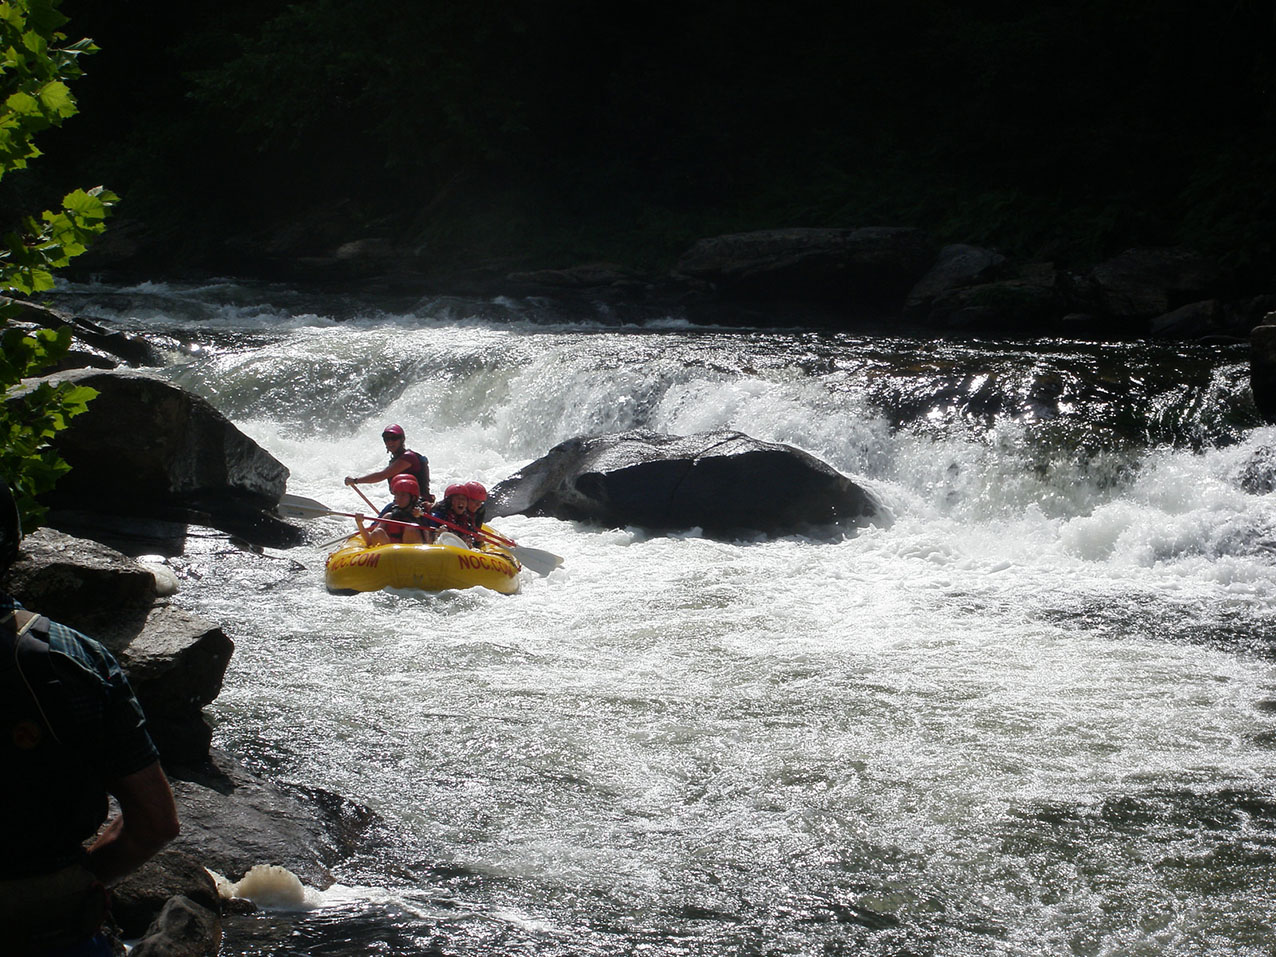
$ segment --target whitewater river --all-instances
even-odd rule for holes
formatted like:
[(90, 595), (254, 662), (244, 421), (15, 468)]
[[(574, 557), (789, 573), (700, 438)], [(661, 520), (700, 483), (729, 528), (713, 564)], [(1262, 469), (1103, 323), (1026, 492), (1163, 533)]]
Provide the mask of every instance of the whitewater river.
[[(237, 644), (221, 696), (209, 710), (216, 742), (274, 780), (337, 791), (385, 818), (379, 836), (332, 869), (339, 882), (313, 909), (231, 919), (223, 954), (675, 955), (679, 954), (1110, 955), (1269, 954), (1276, 939), (1276, 429), (1258, 426), (1247, 396), (1245, 347), (869, 338), (810, 330), (695, 328), (674, 316), (626, 325), (605, 309), (561, 312), (546, 302), (322, 296), (232, 284), (63, 289), (61, 304), (153, 339), (169, 356), (161, 375), (203, 396), (292, 470), (288, 489), (346, 511), (362, 505), (340, 478), (383, 465), (380, 428), (397, 421), (431, 462), (434, 485), (477, 478), (490, 486), (569, 437), (641, 426), (677, 434), (724, 427), (806, 449), (878, 493), (894, 521), (833, 540), (724, 541), (513, 516), (496, 523), (501, 532), (567, 559), (549, 578), (524, 573), (522, 592), (326, 594), (321, 543), (346, 529), (342, 519), (317, 520), (311, 544), (250, 562), (209, 554), (180, 560), (182, 604), (222, 624)], [(758, 488), (759, 509), (785, 490)]]

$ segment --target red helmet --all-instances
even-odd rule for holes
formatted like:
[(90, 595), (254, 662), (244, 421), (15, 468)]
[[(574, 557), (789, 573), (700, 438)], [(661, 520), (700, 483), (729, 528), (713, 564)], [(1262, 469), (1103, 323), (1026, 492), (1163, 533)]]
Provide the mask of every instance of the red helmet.
[(404, 438), (405, 434), (403, 428), (397, 424), (393, 424), (388, 426), (382, 431), (382, 438), (391, 437)]
[(444, 498), (450, 498), (457, 495), (468, 497), (468, 491), (466, 485), (454, 483), (445, 488)]
[(393, 477), (390, 481), (390, 489), (393, 493), (406, 492), (414, 496), (418, 496), (420, 491), (418, 481), (414, 476), (402, 473)]
[(473, 481), (465, 484), (466, 494), (468, 498), (481, 502), (485, 501), (489, 497), (486, 489), (480, 482)]

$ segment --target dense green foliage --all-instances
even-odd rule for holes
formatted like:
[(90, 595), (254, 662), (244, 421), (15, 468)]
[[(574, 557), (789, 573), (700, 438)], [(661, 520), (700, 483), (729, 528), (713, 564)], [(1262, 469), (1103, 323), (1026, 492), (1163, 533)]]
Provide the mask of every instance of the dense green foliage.
[[(1258, 275), (1273, 267), (1276, 203), (1267, 187), (1276, 173), (1276, 28), (1270, 4), (1244, 0), (1211, 5), (1177, 0), (902, 1), (886, 4), (778, 4), (703, 0), (661, 16), (660, 8), (552, 0), (536, 4), (382, 0), (302, 0), (284, 5), (230, 0), (212, 7), (133, 0), (125, 17), (113, 5), (68, 0), (108, 50), (89, 79), (96, 125), (78, 135), (103, 144), (137, 216), (170, 225), (171, 248), (211, 257), (230, 237), (285, 235), (295, 223), (292, 251), (318, 252), (340, 239), (386, 235), (442, 264), (537, 262), (559, 264), (595, 256), (663, 263), (697, 236), (727, 230), (793, 225), (918, 225), (945, 239), (987, 243), (1015, 253), (1079, 263), (1137, 244), (1192, 243)], [(200, 237), (181, 227), (196, 215), (207, 226)]]
[[(50, 489), (68, 467), (48, 443), (97, 393), (92, 388), (44, 382), (18, 395), (23, 378), (37, 375), (68, 352), (71, 336), (69, 329), (39, 329), (30, 334), (8, 325), (17, 307), (8, 299), (0, 310), (0, 475), (14, 488), (25, 528), (35, 528), (44, 511), (35, 498)], [(79, 56), (97, 50), (88, 39), (69, 44), (58, 30), (67, 20), (57, 10), (58, 0), (7, 0), (0, 5), (0, 178), (27, 167), (29, 161), (41, 155), (34, 141), (36, 134), (58, 126), (78, 111), (66, 82), (80, 76)], [(53, 269), (61, 268), (86, 250), (91, 239), (103, 231), (107, 214), (116, 197), (101, 188), (74, 191), (63, 198), (60, 210), (43, 212), (38, 220), (30, 215), (13, 215), (0, 242), (0, 295), (27, 295), (53, 287)]]
[(70, 329), (40, 329), (29, 335), (16, 328), (0, 330), (0, 444), (0, 474), (6, 477), (15, 491), (24, 529), (36, 528), (46, 511), (36, 499), (50, 490), (69, 467), (50, 444), (55, 434), (65, 428), (69, 419), (85, 411), (88, 402), (98, 394), (92, 387), (42, 381), (21, 395), (11, 395), (23, 378), (38, 375), (40, 371), (66, 354), (71, 340)]

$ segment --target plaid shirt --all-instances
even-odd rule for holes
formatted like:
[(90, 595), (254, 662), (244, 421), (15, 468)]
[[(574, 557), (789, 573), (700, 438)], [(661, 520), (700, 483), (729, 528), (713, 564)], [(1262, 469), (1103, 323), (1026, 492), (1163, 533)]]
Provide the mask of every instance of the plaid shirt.
[[(74, 683), (81, 691), (60, 703), (66, 712), (49, 717), (59, 725), (91, 728), (100, 743), (100, 750), (92, 756), (104, 782), (139, 771), (158, 760), (159, 755), (145, 727), (145, 716), (124, 674), (116, 660), (103, 645), (60, 623), (48, 620), (48, 642), (51, 654), (57, 656), (59, 668), (69, 669), (83, 680)], [(22, 605), (9, 595), (0, 593), (0, 621)], [(94, 688), (93, 694), (83, 694), (83, 688)]]

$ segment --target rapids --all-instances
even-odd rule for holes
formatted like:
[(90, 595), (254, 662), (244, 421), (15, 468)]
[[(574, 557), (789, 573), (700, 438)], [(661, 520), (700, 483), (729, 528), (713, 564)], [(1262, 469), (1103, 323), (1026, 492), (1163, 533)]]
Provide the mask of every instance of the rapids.
[[(1243, 346), (865, 337), (810, 329), (692, 327), (675, 316), (625, 323), (600, 306), (595, 315), (559, 314), (551, 302), (332, 295), (227, 282), (200, 286), (62, 287), (58, 304), (155, 341), (169, 357), (160, 374), (205, 397), (293, 471), (288, 490), (346, 509), (360, 506), (340, 478), (381, 465), (380, 428), (397, 421), (431, 462), (434, 485), (475, 478), (492, 485), (567, 437), (640, 426), (679, 434), (722, 426), (808, 450), (879, 493), (895, 521), (830, 543), (794, 538), (731, 542), (513, 516), (496, 523), (504, 534), (567, 557), (565, 566), (510, 597), (484, 591), (326, 595), (317, 543), (251, 561), (215, 544), (175, 560), (182, 604), (224, 625), (237, 644), (222, 694), (210, 709), (216, 743), (277, 780), (327, 788), (372, 808), (388, 822), (383, 838), (333, 868), (340, 883), (310, 909), (231, 919), (223, 954), (1053, 954), (1108, 955), (1267, 954), (1276, 936), (1276, 495), (1276, 429), (1258, 425), (1248, 400)], [(342, 520), (315, 521), (311, 543), (340, 534)], [(757, 489), (760, 509), (784, 489)]]

